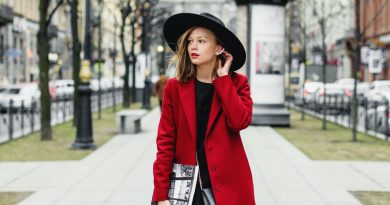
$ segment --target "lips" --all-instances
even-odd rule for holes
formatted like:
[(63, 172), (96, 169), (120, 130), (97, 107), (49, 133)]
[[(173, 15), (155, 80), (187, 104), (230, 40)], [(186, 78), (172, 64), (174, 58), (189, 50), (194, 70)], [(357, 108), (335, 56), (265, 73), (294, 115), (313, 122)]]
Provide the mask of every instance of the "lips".
[(198, 58), (199, 56), (199, 55), (195, 53), (191, 53), (191, 58)]

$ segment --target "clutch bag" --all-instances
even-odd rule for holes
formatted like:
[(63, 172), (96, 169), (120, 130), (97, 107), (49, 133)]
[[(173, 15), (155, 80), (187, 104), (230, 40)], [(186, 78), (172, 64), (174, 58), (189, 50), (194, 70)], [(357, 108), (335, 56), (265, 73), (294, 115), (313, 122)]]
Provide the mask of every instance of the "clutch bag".
[(172, 171), (170, 177), (170, 186), (168, 194), (169, 201), (171, 205), (192, 205), (194, 195), (196, 187), (197, 180), (199, 172), (199, 166), (193, 165), (186, 165), (182, 164), (174, 163)]

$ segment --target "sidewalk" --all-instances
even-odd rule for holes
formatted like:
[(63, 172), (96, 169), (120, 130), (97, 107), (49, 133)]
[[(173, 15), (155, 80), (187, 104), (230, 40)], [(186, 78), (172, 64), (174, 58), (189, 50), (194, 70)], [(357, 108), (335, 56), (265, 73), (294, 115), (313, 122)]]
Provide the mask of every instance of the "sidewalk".
[[(118, 135), (92, 154), (80, 161), (28, 162), (0, 162), (0, 191), (24, 191), (35, 192), (19, 205), (25, 205), (137, 205), (150, 204), (153, 186), (152, 165), (156, 153), (155, 140), (157, 126), (159, 118), (159, 110), (155, 109), (142, 119), (142, 132), (135, 135)], [(251, 127), (242, 132), (243, 140), (245, 144), (254, 179), (256, 200), (257, 204), (270, 205), (357, 205), (361, 204), (348, 191), (390, 191), (390, 163), (379, 162), (319, 161), (313, 161), (309, 159), (270, 127)]]

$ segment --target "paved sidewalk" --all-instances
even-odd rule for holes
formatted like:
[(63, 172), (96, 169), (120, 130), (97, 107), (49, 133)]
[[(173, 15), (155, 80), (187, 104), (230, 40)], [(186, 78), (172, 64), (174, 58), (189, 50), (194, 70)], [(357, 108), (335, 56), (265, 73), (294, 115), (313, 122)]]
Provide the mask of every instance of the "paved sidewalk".
[[(159, 110), (155, 109), (142, 119), (142, 132), (135, 135), (118, 135), (92, 154), (80, 161), (28, 162), (0, 162), (0, 191), (31, 191), (35, 193), (30, 196), (19, 205), (137, 205), (150, 204), (153, 185), (152, 166), (156, 151), (155, 142), (156, 131), (159, 118)], [(377, 162), (321, 161), (313, 161), (309, 159), (270, 127), (255, 127), (251, 126), (242, 132), (243, 140), (245, 144), (254, 179), (256, 199), (257, 204), (264, 205), (356, 205), (361, 204), (348, 192), (357, 190), (370, 191), (390, 191), (390, 163)]]

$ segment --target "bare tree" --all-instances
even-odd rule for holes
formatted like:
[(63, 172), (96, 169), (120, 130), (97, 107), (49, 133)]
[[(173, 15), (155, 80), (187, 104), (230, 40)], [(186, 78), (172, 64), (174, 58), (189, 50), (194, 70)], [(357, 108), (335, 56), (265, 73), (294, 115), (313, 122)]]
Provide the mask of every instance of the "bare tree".
[(39, 10), (40, 14), (39, 23), (39, 29), (37, 35), (37, 50), (39, 58), (39, 86), (41, 94), (40, 98), (41, 110), (41, 115), (40, 119), (41, 123), (41, 141), (47, 141), (52, 139), (52, 131), (50, 123), (51, 121), (51, 98), (49, 92), (49, 88), (48, 84), (49, 80), (49, 65), (48, 52), (49, 54), (48, 30), (51, 20), (54, 14), (59, 7), (63, 2), (63, 0), (59, 0), (51, 12), (49, 14), (50, 0), (39, 0)]
[[(123, 93), (123, 107), (126, 108), (130, 107), (130, 96), (129, 77), (130, 61), (126, 48), (125, 39), (124, 34), (125, 36), (125, 29), (127, 22), (127, 20), (132, 11), (131, 3), (130, 0), (125, 1), (121, 0), (120, 4), (121, 16), (120, 37), (122, 51), (123, 59), (125, 66), (124, 84)], [(132, 44), (132, 51), (134, 45)]]
[[(142, 7), (148, 3), (150, 7), (149, 9), (153, 9), (157, 2), (158, 1), (137, 0), (133, 1), (129, 0), (121, 0), (120, 5), (121, 15), (122, 19), (120, 33), (120, 38), (123, 58), (125, 65), (124, 87), (123, 92), (123, 107), (130, 107), (130, 102), (136, 102), (136, 74), (135, 70), (137, 61), (136, 62), (135, 45), (142, 40), (141, 45), (143, 51), (146, 45), (142, 36), (150, 29), (143, 29), (142, 28), (142, 33), (138, 34), (136, 32), (139, 27), (142, 24), (146, 23), (150, 24), (149, 20), (152, 21), (152, 17), (148, 16), (148, 22), (145, 22), (141, 17), (144, 8)], [(126, 51), (125, 33), (125, 29), (127, 24), (129, 24), (130, 34), (131, 39), (130, 42), (130, 51)], [(132, 80), (131, 93), (130, 90), (129, 79), (130, 69), (130, 65), (132, 69)], [(149, 31), (146, 38), (149, 38), (150, 33)], [(154, 25), (148, 25), (148, 28)]]
[[(327, 54), (327, 49), (326, 38), (329, 37), (329, 31), (333, 25), (329, 25), (328, 21), (334, 18), (339, 16), (346, 8), (340, 1), (337, 1), (335, 5), (331, 9), (326, 11), (325, 8), (325, 0), (321, 0), (320, 12), (318, 12), (317, 7), (314, 3), (312, 6), (313, 6), (313, 12), (314, 16), (316, 16), (318, 20), (318, 25), (320, 26), (321, 42), (321, 50), (322, 68), (322, 72), (324, 88), (322, 107), (323, 116), (322, 121), (322, 129), (326, 131), (327, 121), (326, 122), (327, 115), (327, 111), (326, 90), (326, 86), (325, 86), (327, 81), (326, 76)], [(312, 2), (315, 3), (316, 1)]]
[[(306, 73), (306, 44), (306, 39), (308, 38), (305, 17), (305, 4), (301, 4), (300, 7), (296, 7), (290, 6), (290, 9), (297, 9), (297, 13), (301, 14), (299, 15), (301, 16), (297, 16), (297, 21), (295, 21), (295, 24), (290, 23), (290, 25), (291, 26), (297, 26), (297, 33), (301, 49), (300, 52), (300, 61), (303, 66), (303, 70), (304, 72), (303, 76), (302, 91), (302, 98), (303, 106), (306, 104), (305, 99), (303, 95), (303, 93), (305, 89)], [(305, 120), (305, 109), (302, 109), (301, 116), (301, 120)], [(294, 18), (294, 17), (291, 13), (290, 17), (291, 16), (290, 18)], [(291, 68), (291, 60), (291, 58), (290, 62), (289, 63)], [(290, 57), (292, 55), (290, 54), (289, 54), (289, 59)], [(292, 4), (295, 2), (289, 2)], [(291, 52), (291, 47), (289, 51), (290, 52)]]
[[(355, 41), (356, 41), (354, 53), (355, 53), (355, 65), (353, 71), (353, 78), (355, 79), (354, 83), (353, 98), (352, 114), (353, 118), (352, 137), (352, 141), (357, 141), (357, 132), (356, 128), (357, 124), (357, 89), (357, 73), (359, 69), (360, 71), (361, 57), (360, 50), (363, 43), (363, 41), (362, 37), (364, 37), (367, 31), (373, 24), (377, 19), (377, 18), (381, 16), (384, 10), (388, 5), (389, 1), (385, 1), (383, 5), (379, 7), (379, 9), (375, 14), (370, 20), (367, 24), (365, 24), (363, 28), (360, 28), (360, 0), (355, 0)], [(365, 9), (364, 5), (362, 9)]]

